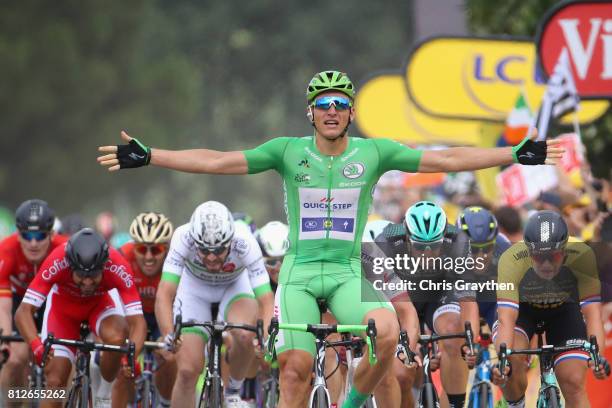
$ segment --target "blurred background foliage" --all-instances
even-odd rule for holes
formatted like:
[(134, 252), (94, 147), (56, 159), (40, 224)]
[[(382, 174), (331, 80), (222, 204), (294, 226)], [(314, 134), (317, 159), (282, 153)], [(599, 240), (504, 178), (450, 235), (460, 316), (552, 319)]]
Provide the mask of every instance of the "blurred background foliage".
[[(152, 168), (109, 174), (95, 163), (97, 145), (118, 143), (121, 129), (155, 147), (174, 149), (200, 147), (225, 150), (242, 149), (255, 146), (270, 138), (283, 135), (300, 136), (313, 133), (305, 117), (305, 85), (315, 72), (332, 67), (346, 71), (358, 84), (375, 71), (402, 66), (414, 41), (412, 2), (408, 0), (355, 1), (257, 1), (69, 0), (0, 1), (0, 76), (3, 86), (0, 96), (0, 203), (12, 209), (25, 199), (36, 197), (46, 199), (60, 216), (79, 211), (92, 223), (94, 214), (106, 209), (115, 213), (124, 229), (135, 214), (146, 209), (166, 212), (177, 225), (187, 221), (192, 209), (204, 200), (215, 199), (225, 202), (232, 210), (249, 212), (260, 224), (271, 218), (283, 218), (281, 179), (273, 172), (250, 177), (189, 175)], [(465, 4), (468, 21), (474, 33), (534, 35), (538, 20), (554, 1), (512, 0), (505, 3), (469, 0)], [(610, 153), (610, 141), (601, 142), (601, 131), (609, 137), (612, 120), (608, 114), (606, 121), (585, 132), (591, 135), (589, 148), (595, 154)]]

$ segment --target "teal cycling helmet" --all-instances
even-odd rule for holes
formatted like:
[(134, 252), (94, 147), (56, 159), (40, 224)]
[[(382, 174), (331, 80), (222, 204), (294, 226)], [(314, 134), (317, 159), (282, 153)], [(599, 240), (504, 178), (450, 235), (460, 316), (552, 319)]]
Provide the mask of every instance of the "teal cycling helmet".
[(404, 222), (406, 226), (409, 238), (416, 241), (425, 242), (437, 241), (443, 238), (446, 226), (447, 220), (446, 216), (442, 208), (430, 201), (419, 201), (407, 210), (404, 218)]
[(311, 80), (308, 85), (306, 92), (307, 100), (309, 104), (313, 101), (316, 96), (325, 91), (338, 91), (347, 95), (351, 100), (354, 99), (355, 89), (351, 80), (345, 73), (337, 71), (329, 70), (317, 73)]

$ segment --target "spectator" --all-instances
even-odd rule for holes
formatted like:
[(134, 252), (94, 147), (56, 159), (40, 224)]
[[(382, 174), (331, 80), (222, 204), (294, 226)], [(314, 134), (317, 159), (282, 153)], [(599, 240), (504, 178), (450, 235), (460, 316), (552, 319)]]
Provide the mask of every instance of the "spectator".
[(500, 232), (504, 234), (510, 241), (514, 243), (522, 240), (522, 222), (520, 213), (516, 208), (508, 206), (503, 206), (498, 208), (493, 212), (498, 222)]

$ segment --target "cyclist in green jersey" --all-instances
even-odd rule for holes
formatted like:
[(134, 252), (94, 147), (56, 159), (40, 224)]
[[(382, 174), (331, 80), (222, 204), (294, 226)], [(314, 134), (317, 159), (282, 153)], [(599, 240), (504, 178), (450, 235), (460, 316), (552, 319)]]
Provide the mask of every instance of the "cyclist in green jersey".
[[(275, 138), (251, 150), (226, 152), (204, 149), (174, 151), (150, 148), (122, 131), (121, 138), (127, 144), (100, 147), (99, 163), (111, 171), (151, 165), (192, 173), (223, 174), (250, 174), (275, 169), (284, 180), (285, 203), (290, 231), (290, 249), (284, 259), (274, 306), (281, 322), (300, 323), (319, 321), (318, 298), (326, 299), (330, 310), (342, 324), (365, 323), (370, 317), (376, 320), (379, 363), (371, 367), (364, 359), (356, 372), (354, 385), (345, 403), (345, 407), (360, 406), (391, 366), (400, 329), (391, 305), (368, 284), (362, 282), (360, 259), (360, 241), (371, 200), (371, 193), (378, 179), (384, 172), (395, 169), (410, 172), (450, 172), (474, 170), (518, 162), (524, 164), (553, 164), (561, 157), (563, 151), (555, 141), (536, 142), (527, 137), (516, 147), (492, 148), (459, 147), (440, 150), (419, 151), (388, 139), (365, 139), (347, 136), (348, 129), (355, 116), (353, 104), (355, 89), (347, 74), (336, 71), (325, 71), (314, 75), (307, 88), (307, 115), (314, 128), (314, 136)], [(304, 407), (308, 394), (314, 346), (311, 335), (281, 332), (278, 349), (281, 369), (281, 407)], [(380, 298), (379, 302), (361, 302), (359, 291), (370, 299)]]

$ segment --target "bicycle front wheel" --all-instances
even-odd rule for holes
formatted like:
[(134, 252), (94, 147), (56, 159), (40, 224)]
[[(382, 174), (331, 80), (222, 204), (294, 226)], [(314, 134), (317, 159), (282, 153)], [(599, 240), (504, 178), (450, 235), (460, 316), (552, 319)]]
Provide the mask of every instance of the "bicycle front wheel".
[(90, 391), (89, 378), (86, 376), (84, 376), (81, 384), (80, 391), (81, 395), (80, 400), (80, 405), (78, 405), (82, 408), (86, 408), (93, 407), (93, 405), (90, 400), (91, 394), (90, 396)]
[(145, 378), (143, 384), (142, 389), (142, 393), (141, 408), (153, 408), (153, 401), (151, 392), (152, 392), (151, 382), (149, 378)]
[(478, 389), (479, 400), (478, 403), (478, 408), (492, 408), (493, 405), (492, 396), (490, 392), (490, 387), (485, 383), (481, 383)]
[(317, 388), (313, 390), (311, 395), (309, 407), (312, 408), (329, 408), (330, 404), (329, 395), (326, 389), (322, 386), (318, 386)]
[(551, 386), (544, 390), (544, 404), (542, 405), (538, 404), (538, 406), (541, 406), (547, 408), (560, 408), (560, 404), (558, 392), (556, 388)]
[(370, 395), (366, 401), (364, 405), (365, 408), (377, 408), (377, 405), (374, 396)]
[(223, 390), (222, 385), (221, 378), (217, 376), (211, 376), (211, 378), (207, 378), (204, 391), (203, 392), (203, 400), (205, 408), (222, 408), (223, 396)]
[(439, 404), (437, 394), (432, 383), (425, 383), (421, 390), (418, 408), (438, 408)]
[(278, 393), (278, 384), (274, 381), (273, 381), (268, 385), (270, 386), (269, 390), (267, 390), (265, 398), (264, 400), (265, 402), (264, 408), (276, 408), (279, 402)]

